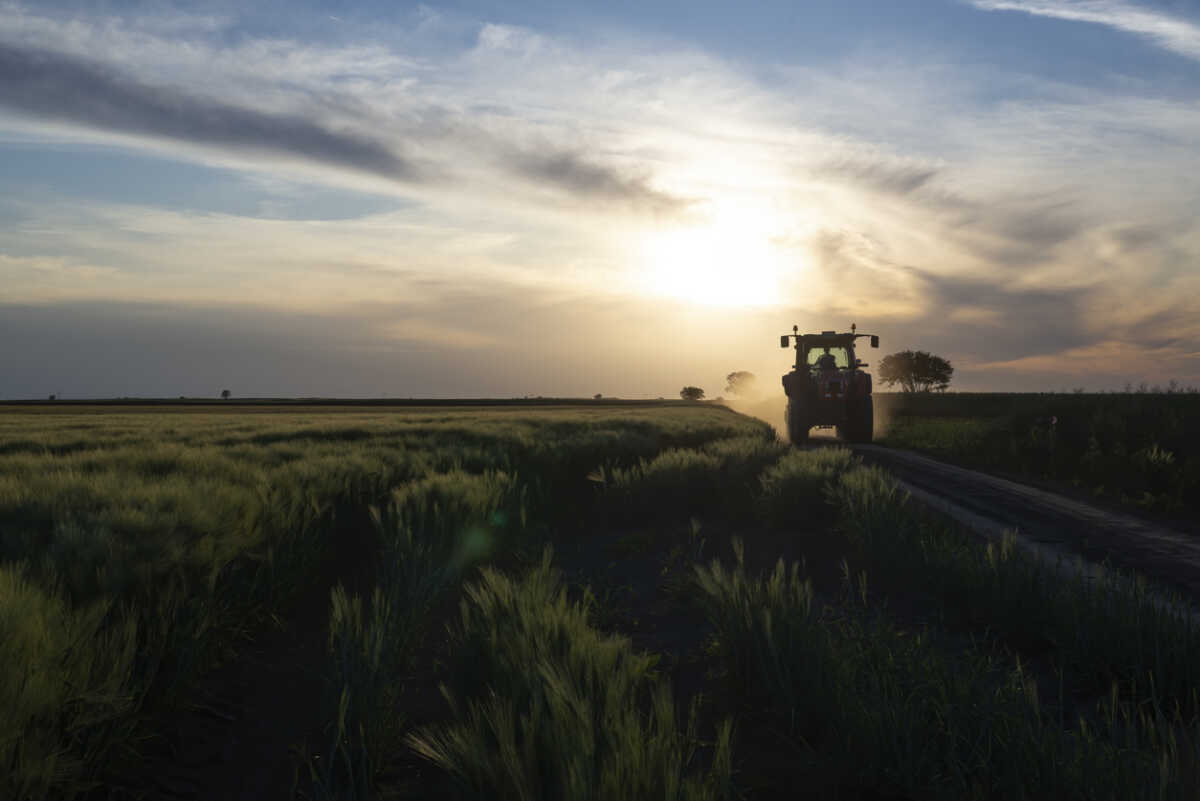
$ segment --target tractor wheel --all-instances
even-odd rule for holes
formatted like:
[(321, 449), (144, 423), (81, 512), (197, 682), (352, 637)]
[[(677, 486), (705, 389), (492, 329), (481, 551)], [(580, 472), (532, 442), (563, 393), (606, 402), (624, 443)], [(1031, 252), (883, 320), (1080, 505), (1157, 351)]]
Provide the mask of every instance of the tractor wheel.
[(851, 442), (862, 443), (870, 443), (873, 438), (873, 400), (872, 396), (867, 396), (854, 406), (850, 411), (850, 417), (844, 429), (847, 435), (846, 439)]
[(796, 446), (803, 446), (807, 444), (810, 427), (803, 402), (793, 398), (788, 402), (786, 417), (788, 435), (792, 444)]

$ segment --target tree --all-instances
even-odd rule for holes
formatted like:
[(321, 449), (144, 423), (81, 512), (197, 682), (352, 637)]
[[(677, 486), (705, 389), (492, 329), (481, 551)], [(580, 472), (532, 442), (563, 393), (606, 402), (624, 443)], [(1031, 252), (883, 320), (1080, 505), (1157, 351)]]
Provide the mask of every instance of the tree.
[(729, 394), (745, 397), (751, 395), (755, 390), (757, 379), (753, 373), (746, 371), (737, 371), (727, 374), (725, 392)]
[(698, 401), (704, 397), (704, 390), (698, 387), (692, 386), (685, 386), (680, 391), (680, 397), (685, 400), (694, 401)]
[(221, 398), (227, 400), (231, 397), (231, 392), (228, 388), (221, 391)]
[(949, 361), (924, 351), (907, 350), (888, 355), (879, 363), (878, 372), (881, 381), (889, 386), (899, 384), (904, 392), (928, 392), (934, 390), (943, 391), (949, 386), (954, 370)]

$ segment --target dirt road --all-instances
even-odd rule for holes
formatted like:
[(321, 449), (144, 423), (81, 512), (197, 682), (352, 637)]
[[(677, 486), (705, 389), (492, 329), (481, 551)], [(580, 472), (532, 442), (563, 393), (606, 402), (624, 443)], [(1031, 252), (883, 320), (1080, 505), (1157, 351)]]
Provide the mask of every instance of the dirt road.
[(1130, 516), (1115, 513), (1028, 486), (933, 460), (915, 453), (872, 445), (857, 445), (852, 448), (868, 463), (878, 464), (895, 474), (916, 499), (934, 507), (986, 537), (996, 537), (1006, 530), (1016, 530), (1021, 546), (1054, 557), (1065, 557), (1073, 563), (1080, 555), (1093, 564), (1108, 561), (1134, 570), (1200, 601), (1200, 538), (1169, 530)]

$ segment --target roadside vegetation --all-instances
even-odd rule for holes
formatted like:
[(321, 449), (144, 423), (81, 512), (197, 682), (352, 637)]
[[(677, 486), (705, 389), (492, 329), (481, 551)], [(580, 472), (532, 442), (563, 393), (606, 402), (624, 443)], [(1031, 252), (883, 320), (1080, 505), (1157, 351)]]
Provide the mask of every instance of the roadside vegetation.
[[(825, 503), (858, 569), (843, 560), (840, 588), (815, 591), (804, 558), (755, 572), (745, 567), (745, 542), (732, 540), (733, 563), (716, 558), (694, 569), (696, 594), (714, 630), (712, 643), (736, 706), (749, 720), (743, 728), (766, 728), (782, 734), (801, 773), (835, 797), (882, 794), (926, 798), (1192, 798), (1199, 789), (1195, 767), (1200, 755), (1200, 709), (1196, 690), (1200, 632), (1184, 599), (1149, 589), (1143, 580), (1114, 570), (1090, 579), (1082, 570), (1044, 561), (1012, 546), (983, 543), (917, 507), (884, 471), (858, 465), (844, 449), (791, 453), (763, 476), (764, 488), (786, 482), (815, 514)], [(889, 614), (889, 598), (902, 602), (904, 614)], [(885, 588), (871, 592), (873, 574)]]
[(877, 402), (886, 433), (875, 441), (889, 446), (914, 450), (955, 464), (1045, 482), (1146, 513), (1188, 521), (1200, 508), (1200, 395), (1196, 392), (1175, 390), (1098, 394), (1025, 394), (919, 393), (877, 396)]
[[(310, 799), (697, 799), (774, 798), (805, 786), (812, 797), (1184, 799), (1200, 791), (1200, 632), (1186, 603), (1114, 568), (1095, 578), (1072, 565), (1050, 564), (1004, 542), (984, 542), (918, 506), (882, 471), (864, 466), (845, 449), (791, 450), (764, 424), (703, 403), (654, 408), (420, 409), (289, 413), (0, 415), (0, 699), (0, 796), (7, 798), (133, 797), (148, 786), (165, 719), (197, 702), (197, 682), (236, 662), (262, 631), (282, 625), (291, 637), (313, 627), (323, 693), (297, 700), (321, 723), (320, 735), (293, 743), (297, 782), (271, 796)], [(325, 612), (317, 620), (297, 614), (309, 599)]]

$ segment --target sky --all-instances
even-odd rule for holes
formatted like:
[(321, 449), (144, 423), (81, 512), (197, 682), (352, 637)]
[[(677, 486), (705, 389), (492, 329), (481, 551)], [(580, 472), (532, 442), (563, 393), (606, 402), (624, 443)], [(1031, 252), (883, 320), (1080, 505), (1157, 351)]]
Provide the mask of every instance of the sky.
[(726, 373), (749, 369), (772, 387), (791, 362), (777, 335), (792, 330), (857, 329), (881, 335), (881, 350), (859, 354), (869, 363), (892, 351), (919, 348), (951, 360), (957, 389), (971, 391), (1113, 390), (1131, 383), (1200, 385), (1200, 3), (1196, 0), (817, 0), (739, 4), (712, 2), (285, 2), (179, 4), (168, 2), (0, 3), (0, 398), (214, 395), (367, 397), (674, 396), (685, 383), (721, 395)]

